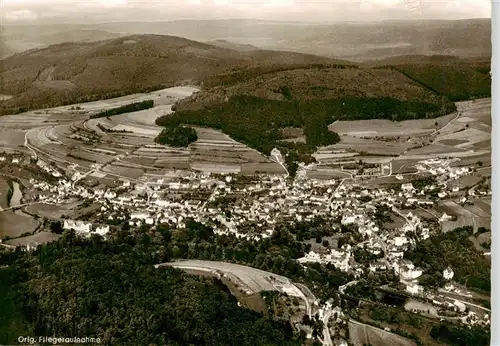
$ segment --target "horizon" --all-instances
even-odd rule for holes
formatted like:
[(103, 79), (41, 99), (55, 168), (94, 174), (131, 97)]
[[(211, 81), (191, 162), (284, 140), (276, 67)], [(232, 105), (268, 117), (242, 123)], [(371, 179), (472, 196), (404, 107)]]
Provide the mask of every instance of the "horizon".
[(339, 0), (310, 2), (290, 0), (248, 0), (244, 1), (228, 0), (171, 0), (164, 2), (152, 0), (89, 0), (84, 3), (76, 0), (4, 0), (0, 5), (1, 10), (0, 20), (4, 25), (17, 24), (100, 24), (122, 22), (159, 22), (183, 20), (201, 21), (212, 20), (259, 20), (281, 22), (298, 22), (312, 24), (328, 24), (356, 22), (405, 21), (414, 20), (446, 20), (491, 19), (491, 3), (487, 0), (442, 0), (438, 1), (426, 0)]
[(255, 22), (301, 24), (318, 25), (355, 24), (369, 24), (392, 23), (425, 22), (456, 22), (463, 21), (486, 20), (491, 21), (491, 17), (469, 17), (471, 18), (449, 19), (444, 18), (426, 19), (419, 18), (397, 19), (373, 20), (350, 20), (331, 22), (317, 22), (294, 20), (265, 19), (255, 18), (223, 18), (201, 19), (173, 19), (169, 20), (165, 19), (153, 20), (135, 20), (137, 19), (124, 20), (106, 21), (89, 23), (81, 22), (63, 22), (53, 23), (41, 22), (43, 23), (35, 22), (1, 23), (0, 27), (5, 26), (40, 26), (63, 25), (76, 25), (80, 26), (85, 25), (100, 25), (126, 23), (163, 23), (186, 22), (201, 22), (244, 21)]

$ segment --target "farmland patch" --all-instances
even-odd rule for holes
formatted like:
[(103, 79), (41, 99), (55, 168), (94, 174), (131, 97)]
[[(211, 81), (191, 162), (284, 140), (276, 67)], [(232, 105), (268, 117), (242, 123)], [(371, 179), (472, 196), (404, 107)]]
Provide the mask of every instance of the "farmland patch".
[(21, 236), (23, 233), (35, 231), (39, 225), (39, 222), (31, 217), (15, 213), (14, 211), (10, 210), (9, 211), (1, 212), (0, 215), (0, 238), (6, 237), (15, 238)]
[(383, 330), (372, 326), (353, 321), (349, 321), (349, 333), (350, 339), (352, 344), (357, 345), (362, 345), (385, 346), (389, 345), (394, 346), (416, 346), (416, 343), (408, 339), (403, 337)]
[(35, 247), (40, 244), (44, 244), (50, 242), (55, 241), (61, 237), (62, 235), (55, 234), (50, 232), (41, 232), (28, 236), (10, 240), (4, 242), (9, 245), (18, 246), (28, 246)]

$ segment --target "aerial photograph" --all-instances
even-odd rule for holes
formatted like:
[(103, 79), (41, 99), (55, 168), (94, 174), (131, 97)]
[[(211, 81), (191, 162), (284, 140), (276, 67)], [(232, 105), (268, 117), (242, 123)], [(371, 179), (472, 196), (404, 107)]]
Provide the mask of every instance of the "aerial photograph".
[(491, 106), (492, 6), (489, 0), (339, 0), (317, 1), (279, 0), (3, 0), (0, 4), (0, 345), (80, 345), (377, 346), (491, 346)]

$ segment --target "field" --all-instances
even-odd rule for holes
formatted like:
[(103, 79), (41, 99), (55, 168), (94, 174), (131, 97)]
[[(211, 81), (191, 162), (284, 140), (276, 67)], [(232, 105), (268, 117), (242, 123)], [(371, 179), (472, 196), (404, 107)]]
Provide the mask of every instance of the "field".
[(61, 237), (61, 235), (56, 234), (48, 232), (40, 232), (33, 235), (19, 238), (6, 241), (5, 243), (9, 245), (18, 246), (32, 246), (32, 247), (49, 242), (55, 241)]
[(16, 238), (27, 232), (32, 232), (36, 230), (40, 224), (39, 222), (31, 217), (19, 214), (11, 210), (8, 211), (0, 212), (0, 238), (7, 237)]
[(353, 320), (349, 320), (349, 334), (351, 342), (355, 345), (362, 345), (385, 346), (389, 345), (394, 346), (416, 346), (416, 343), (413, 341), (403, 337), (366, 324), (362, 324)]
[(26, 207), (26, 211), (31, 214), (39, 215), (41, 217), (46, 217), (44, 218), (55, 220), (60, 219), (64, 216), (72, 217), (76, 211), (80, 203), (81, 202), (76, 202), (60, 205), (51, 205), (40, 203), (32, 204)]
[[(330, 130), (340, 133), (340, 142), (336, 144), (318, 148), (314, 155), (321, 165), (337, 165), (343, 162), (363, 160), (368, 163), (377, 161), (381, 163), (392, 162), (392, 174), (407, 174), (416, 172), (415, 166), (419, 161), (431, 158), (458, 158), (451, 166), (476, 166), (479, 161), (486, 167), (491, 165), (491, 99), (479, 99), (472, 101), (456, 102), (458, 112), (434, 119), (410, 120), (399, 122), (384, 120), (337, 121), (329, 126)], [(475, 182), (477, 178), (464, 178), (456, 183), (466, 186)], [(373, 180), (373, 184), (380, 184), (383, 180), (400, 183), (405, 181), (396, 181), (390, 177)], [(483, 175), (487, 176), (490, 171), (486, 170)]]
[(444, 232), (452, 230), (455, 228), (472, 225), (475, 231), (480, 227), (491, 228), (491, 212), (490, 212), (487, 204), (482, 202), (475, 202), (473, 206), (461, 206), (452, 201), (444, 201), (435, 208), (437, 212), (446, 213), (447, 215), (456, 217), (457, 221), (446, 221), (442, 223), (442, 228)]
[[(315, 155), (319, 155), (320, 160), (327, 159), (330, 157), (337, 159), (336, 155), (328, 155), (328, 153), (334, 151), (345, 150), (362, 154), (396, 156), (401, 155), (406, 150), (414, 146), (414, 145), (406, 141), (397, 140), (393, 141), (384, 141), (371, 138), (363, 138), (347, 135), (343, 136), (340, 136), (340, 142), (336, 144), (319, 148)], [(362, 123), (365, 121), (361, 120), (358, 122)]]
[[(141, 179), (146, 175), (164, 175), (170, 170), (194, 170), (225, 173), (230, 172), (249, 174), (258, 172), (280, 174), (285, 173), (281, 165), (275, 163), (260, 153), (216, 130), (197, 126), (198, 140), (186, 148), (174, 148), (155, 144), (154, 139), (161, 129), (154, 124), (154, 119), (170, 110), (171, 104), (167, 104), (198, 90), (190, 87), (179, 87), (162, 90), (148, 94), (141, 94), (78, 105), (80, 115), (74, 118), (73, 113), (76, 106), (69, 106), (52, 109), (41, 115), (45, 120), (40, 123), (35, 123), (27, 132), (18, 131), (24, 143), (24, 132), (31, 148), (35, 149), (38, 156), (49, 162), (66, 168), (74, 164), (82, 173), (93, 169), (92, 176), (115, 178), (120, 177), (134, 180)], [(148, 110), (117, 115), (106, 118), (83, 119), (84, 113), (88, 116), (96, 112), (142, 99), (152, 99), (161, 104)], [(7, 116), (0, 120), (0, 125), (16, 127), (31, 121), (32, 112), (17, 115), (15, 120)], [(112, 132), (123, 130), (127, 132)]]
[(6, 180), (2, 178), (0, 178), (0, 207), (3, 209), (9, 207), (8, 194), (10, 187)]
[[(338, 121), (330, 125), (329, 129), (340, 134), (361, 137), (373, 137), (377, 136), (386, 137), (400, 137), (407, 138), (415, 136), (419, 136), (429, 134), (443, 126), (456, 116), (453, 112), (451, 114), (432, 119), (409, 120), (398, 122), (394, 122), (389, 120), (379, 119), (360, 121)], [(435, 125), (436, 122), (438, 126)]]

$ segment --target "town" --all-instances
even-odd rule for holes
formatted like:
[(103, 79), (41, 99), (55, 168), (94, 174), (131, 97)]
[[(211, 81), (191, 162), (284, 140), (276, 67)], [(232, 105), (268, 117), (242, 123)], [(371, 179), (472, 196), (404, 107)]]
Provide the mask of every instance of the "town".
[[(84, 238), (96, 234), (104, 237), (115, 228), (152, 227), (162, 225), (182, 229), (188, 219), (212, 227), (216, 235), (229, 234), (255, 242), (272, 236), (279, 225), (323, 220), (332, 224), (328, 234), (317, 235), (314, 241), (305, 240), (310, 250), (303, 258), (298, 259), (299, 263), (330, 263), (359, 280), (371, 273), (391, 271), (400, 279), (399, 289), (435, 315), (445, 319), (446, 314), (437, 311), (453, 310), (463, 323), (473, 325), (489, 325), (489, 310), (458, 298), (471, 295), (462, 288), (453, 286), (453, 268), (447, 268), (442, 275), (449, 282), (441, 291), (424, 288), (418, 281), (425, 271), (404, 258), (404, 254), (417, 241), (426, 239), (444, 229), (461, 226), (456, 215), (449, 215), (444, 207), (448, 203), (464, 207), (489, 197), (492, 191), (483, 185), (461, 186), (457, 183), (476, 174), (478, 166), (453, 166), (457, 160), (429, 159), (417, 163), (418, 174), (397, 174), (393, 183), (376, 186), (368, 179), (312, 179), (307, 177), (308, 166), (302, 164), (295, 179), (282, 175), (263, 175), (245, 176), (234, 174), (217, 174), (189, 172), (173, 173), (168, 177), (140, 183), (122, 179), (109, 186), (102, 185), (89, 187), (89, 179), (79, 172), (67, 177), (42, 162), (37, 163), (39, 168), (54, 178), (53, 183), (32, 178), (29, 182), (31, 187), (20, 204), (29, 213), (36, 213), (37, 206), (49, 205), (56, 209), (68, 205), (75, 205), (79, 208), (93, 206), (91, 212), (76, 220), (65, 215), (60, 220), (63, 230), (73, 230)], [(370, 263), (357, 263), (355, 255), (356, 251), (364, 251), (372, 257)], [(343, 234), (354, 231), (357, 236), (357, 243), (341, 242)], [(30, 159), (9, 155), (10, 165), (21, 165)], [(317, 306), (317, 311), (323, 316), (326, 307)], [(475, 231), (488, 226), (477, 223)], [(29, 241), (25, 243), (27, 249), (35, 245)], [(0, 160), (6, 161), (8, 157), (2, 156)], [(4, 245), (14, 242), (6, 240)], [(486, 250), (483, 256), (490, 256)]]

